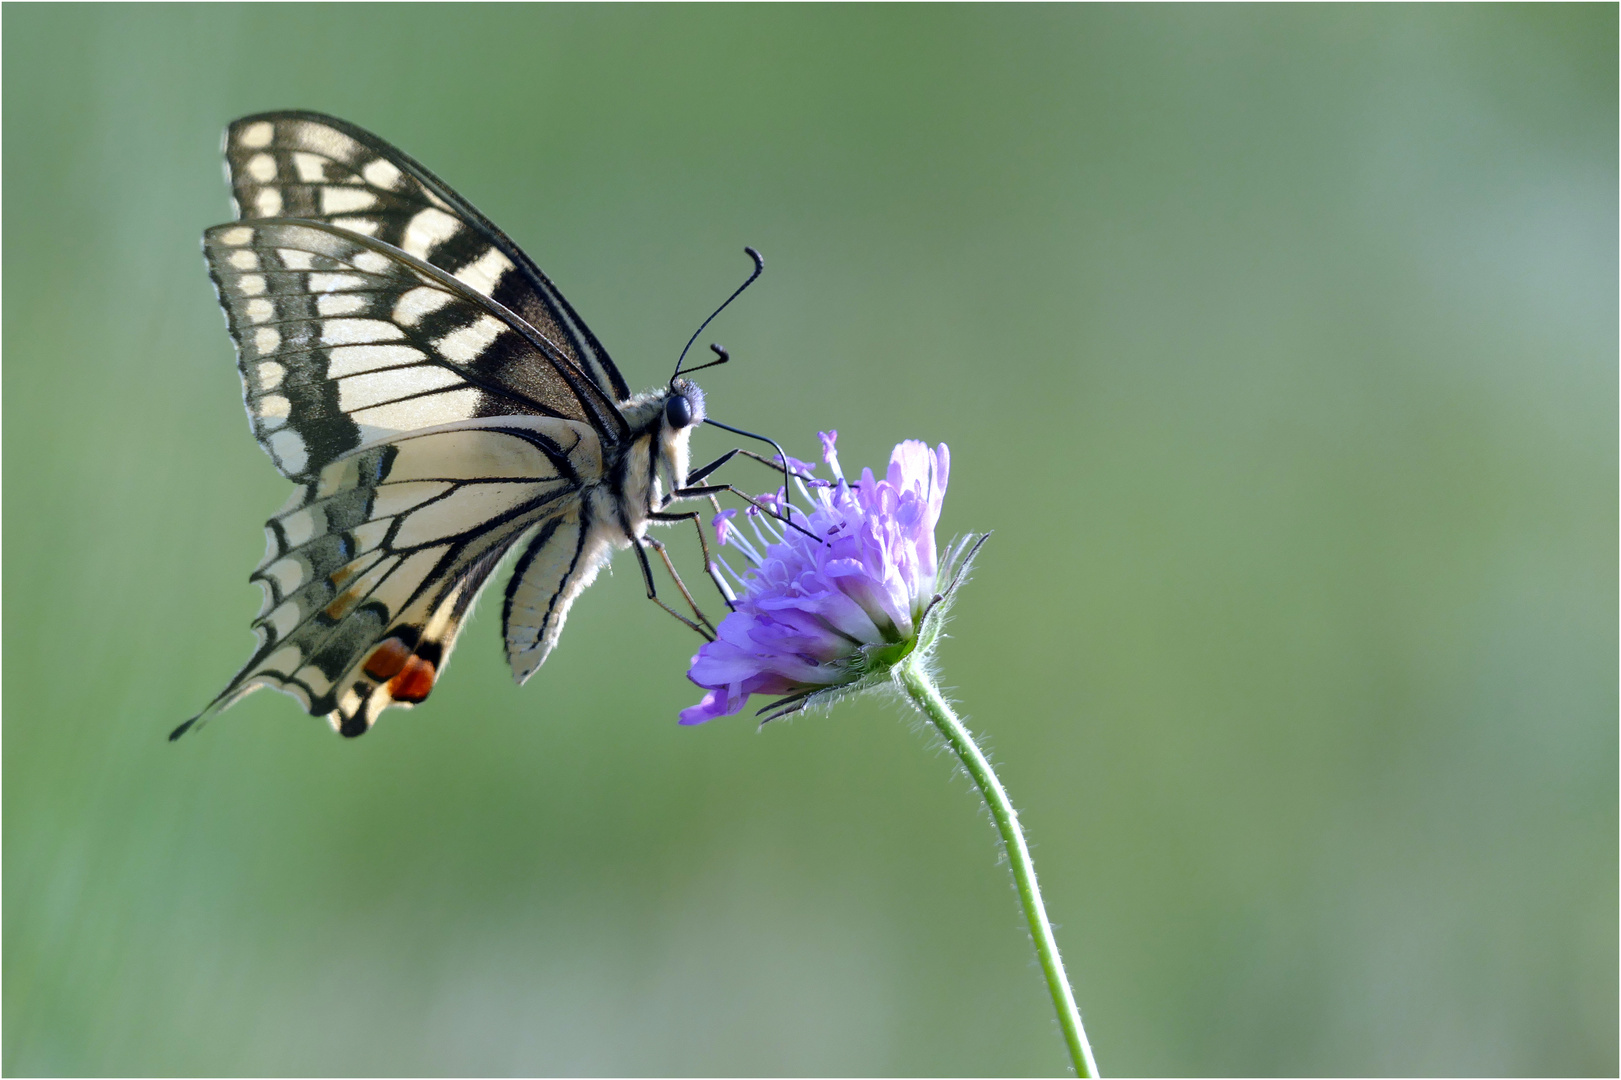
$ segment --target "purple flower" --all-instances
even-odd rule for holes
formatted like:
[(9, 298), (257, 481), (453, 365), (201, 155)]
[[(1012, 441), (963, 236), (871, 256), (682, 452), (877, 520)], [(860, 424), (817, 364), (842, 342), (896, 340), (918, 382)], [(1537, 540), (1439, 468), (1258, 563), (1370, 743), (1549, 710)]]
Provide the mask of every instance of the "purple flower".
[(732, 531), (735, 527), (730, 524), (731, 519), (737, 515), (736, 509), (725, 509), (718, 512), (712, 520), (711, 524), (715, 531), (719, 545), (724, 545), (728, 543)]
[[(739, 712), (752, 694), (783, 695), (769, 707), (778, 715), (887, 681), (893, 667), (915, 651), (931, 648), (950, 589), (935, 591), (940, 571), (934, 534), (948, 481), (949, 453), (945, 444), (932, 451), (920, 441), (907, 441), (895, 447), (884, 479), (865, 469), (857, 483), (846, 482), (835, 451), (836, 431), (821, 434), (825, 460), (836, 480), (799, 486), (812, 511), (790, 510), (796, 529), (754, 512), (738, 518), (726, 510), (714, 520), (720, 543), (738, 551), (749, 564), (740, 576), (722, 560), (718, 564), (741, 585), (733, 611), (719, 624), (717, 640), (704, 645), (693, 659), (687, 677), (708, 692), (700, 703), (680, 712), (680, 722), (688, 725)], [(946, 562), (958, 578), (970, 552), (966, 540), (953, 547)]]

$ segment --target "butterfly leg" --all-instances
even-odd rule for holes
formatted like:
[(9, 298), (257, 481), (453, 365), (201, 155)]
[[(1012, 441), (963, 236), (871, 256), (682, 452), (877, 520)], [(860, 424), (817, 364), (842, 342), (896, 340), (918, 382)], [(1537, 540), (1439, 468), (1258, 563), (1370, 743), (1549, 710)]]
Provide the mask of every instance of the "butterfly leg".
[[(699, 485), (701, 481), (739, 454), (765, 465), (782, 476), (785, 485), (790, 477), (803, 481), (809, 481), (815, 478), (789, 468), (783, 460), (774, 460), (744, 448), (735, 448), (688, 474), (687, 486), (671, 492), (663, 499), (664, 506), (677, 499), (709, 496), (712, 502), (714, 496), (723, 492), (735, 494), (747, 503), (776, 520), (792, 527), (808, 536), (819, 539), (791, 519), (792, 515), (781, 510), (767, 507), (732, 485)], [(785, 498), (789, 494), (784, 487)]]
[(740, 453), (746, 453), (740, 448), (736, 448), (725, 453), (718, 458), (699, 468), (690, 472), (687, 478), (689, 484), (700, 481)]
[(810, 476), (788, 468), (783, 463), (769, 459), (757, 453), (741, 448), (734, 448), (713, 461), (689, 473), (687, 479), (688, 488), (673, 492), (663, 500), (665, 505), (674, 499), (682, 497), (689, 490), (704, 491), (712, 496), (720, 488), (708, 489), (695, 489), (690, 486), (697, 484), (736, 456), (741, 455), (765, 465), (783, 476), (786, 497), (786, 484), (790, 476), (803, 482), (815, 479)]
[(735, 495), (773, 520), (793, 528), (807, 536), (819, 542), (823, 539), (796, 522), (791, 517), (761, 503), (733, 485), (723, 484), (721, 485), (706, 485), (677, 489), (670, 494), (671, 499), (695, 498), (730, 493)]
[[(667, 522), (691, 521), (697, 533), (706, 572), (730, 610), (736, 610), (735, 595), (720, 575), (718, 568), (708, 547), (706, 534), (701, 523), (702, 515), (696, 511), (680, 513), (652, 512), (650, 516), (652, 520)], [(678, 585), (683, 583), (660, 544), (659, 550)], [(716, 513), (720, 511), (719, 503), (710, 495), (710, 501)], [(687, 595), (688, 603), (692, 604), (691, 595)], [(687, 589), (682, 585), (684, 596)], [(695, 613), (698, 609), (693, 605)]]
[[(698, 607), (670, 557), (665, 544), (653, 537), (648, 536), (643, 538), (645, 543), (652, 547), (659, 555), (684, 599), (693, 613), (697, 621), (713, 634), (715, 628)], [(705, 563), (708, 564), (707, 548), (705, 544)], [(697, 518), (696, 513), (691, 516)]]
[[(710, 641), (714, 640), (713, 627), (698, 609), (676, 571), (661, 542), (649, 537), (645, 537), (633, 545), (643, 574), (648, 598), (669, 614), (685, 625)], [(651, 566), (646, 554), (646, 546), (653, 546), (661, 555), (683, 595), (703, 625), (681, 614), (658, 597)]]

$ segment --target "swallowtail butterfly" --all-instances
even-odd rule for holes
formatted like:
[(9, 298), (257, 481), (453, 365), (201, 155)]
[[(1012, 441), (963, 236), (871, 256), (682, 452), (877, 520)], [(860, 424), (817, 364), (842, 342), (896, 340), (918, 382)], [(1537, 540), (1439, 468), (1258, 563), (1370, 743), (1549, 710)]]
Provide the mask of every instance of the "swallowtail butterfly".
[(719, 490), (688, 488), (690, 432), (705, 419), (704, 394), (686, 378), (633, 397), (609, 355), (548, 278), (503, 232), (411, 157), (353, 124), (311, 112), (283, 111), (244, 117), (226, 130), (224, 153), (238, 220), (205, 230), (202, 245), (236, 350), (253, 435), (297, 490), (266, 525), (267, 554), (252, 576), (265, 593), (251, 659), (204, 711), (175, 730), (172, 739), (263, 685), (286, 692), (348, 737), (365, 733), (386, 707), (423, 702), (443, 671), (467, 612), (505, 553), (525, 543), (505, 591), (503, 623), (507, 659), (519, 684), (527, 680), (552, 652), (572, 603), (618, 548), (635, 548), (652, 598), (657, 599), (645, 548), (664, 549), (645, 532), (652, 521), (696, 520), (697, 515), (661, 512), (669, 500)]

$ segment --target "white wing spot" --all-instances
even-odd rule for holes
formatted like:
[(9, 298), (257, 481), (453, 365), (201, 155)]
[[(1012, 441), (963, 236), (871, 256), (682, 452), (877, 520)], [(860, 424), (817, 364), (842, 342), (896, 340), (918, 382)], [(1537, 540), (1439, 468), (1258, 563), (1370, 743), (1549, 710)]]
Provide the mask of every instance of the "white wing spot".
[(321, 293), (364, 288), (370, 283), (364, 278), (354, 274), (332, 273), (312, 273), (307, 280), (307, 287), (310, 292)]
[(276, 164), (274, 159), (271, 155), (264, 153), (253, 155), (246, 163), (245, 168), (248, 174), (255, 180), (261, 183), (268, 183), (276, 178)]
[(295, 601), (288, 601), (279, 606), (266, 620), (266, 624), (274, 630), (277, 639), (283, 639), (299, 625), (301, 616), (299, 608)]
[(338, 318), (329, 320), (322, 325), (322, 343), (336, 345), (357, 344), (398, 339), (404, 337), (403, 331), (392, 323), (379, 320)]
[(382, 159), (375, 159), (365, 166), (362, 173), (367, 183), (373, 186), (386, 189), (394, 189), (402, 177), (401, 171), (389, 161)]
[(268, 300), (263, 298), (256, 298), (249, 301), (246, 305), (245, 310), (249, 319), (256, 323), (265, 322), (272, 318), (275, 313), (274, 305)]
[(336, 379), (369, 371), (417, 363), (424, 359), (424, 355), (416, 349), (399, 345), (362, 345), (333, 348), (328, 355), (327, 377)]
[(276, 352), (281, 342), (280, 333), (273, 327), (262, 327), (255, 330), (254, 341), (255, 348), (260, 355), (268, 355)]
[(266, 659), (256, 670), (285, 675), (289, 675), (295, 671), (303, 658), (302, 652), (295, 646), (288, 646), (278, 650)]
[(310, 270), (313, 266), (313, 255), (309, 252), (296, 249), (284, 248), (278, 248), (277, 253), (284, 267), (290, 270)]
[[(269, 441), (272, 452), (285, 472), (296, 474), (302, 472), (308, 460), (307, 448), (301, 436), (293, 429), (285, 429), (270, 436)], [(291, 529), (287, 529), (287, 534), (291, 544), (303, 543), (303, 539), (294, 541)], [(306, 511), (301, 515), (310, 525), (313, 536), (313, 522)], [(284, 528), (292, 518), (284, 519)]]
[(263, 418), (285, 418), (290, 415), (291, 404), (288, 398), (282, 395), (272, 394), (262, 398), (257, 402), (256, 407), (259, 416)]
[(460, 384), (462, 380), (454, 371), (435, 365), (425, 365), (400, 369), (389, 369), (342, 379), (339, 383), (339, 408), (346, 413), (373, 407), (385, 402)]
[(352, 686), (342, 692), (338, 700), (338, 708), (333, 713), (328, 715), (328, 722), (334, 732), (342, 732), (342, 718), (360, 715), (364, 700), (356, 688)]
[(488, 296), (493, 294), (504, 274), (513, 267), (513, 263), (497, 248), (491, 247), (483, 254), (463, 267), (454, 274), (456, 278), (482, 294)]
[(248, 227), (237, 227), (235, 228), (227, 229), (217, 234), (218, 240), (224, 244), (234, 246), (245, 244), (253, 239), (253, 229)]
[(448, 305), (455, 299), (453, 295), (441, 289), (427, 286), (420, 286), (405, 293), (396, 304), (393, 314), (396, 320), (405, 326), (416, 326), (422, 318)]
[(265, 292), (266, 282), (262, 275), (241, 275), (236, 284), (238, 290), (243, 294), (249, 296), (256, 296)]
[(505, 323), (491, 315), (484, 314), (472, 325), (455, 330), (438, 340), (435, 344), (449, 359), (461, 363), (469, 363), (477, 359), (501, 333), (508, 329)]
[(308, 183), (319, 183), (325, 181), (325, 169), (326, 159), (314, 154), (303, 152), (294, 152), (293, 161), (301, 181)]
[(286, 540), (288, 550), (301, 546), (316, 535), (316, 524), (313, 514), (307, 509), (280, 516), (279, 523)]
[(418, 212), (409, 223), (400, 246), (410, 254), (425, 259), (430, 250), (460, 232), (460, 225), (454, 217), (441, 210), (431, 207)]
[(390, 259), (378, 252), (364, 249), (354, 256), (351, 261), (358, 268), (364, 271), (375, 274), (384, 274), (388, 272), (392, 264)]
[(303, 579), (303, 565), (297, 559), (282, 559), (273, 564), (263, 572), (264, 576), (274, 581), (283, 596), (299, 587)]
[(323, 316), (346, 315), (361, 311), (367, 307), (369, 302), (366, 296), (350, 293), (325, 293), (317, 296), (317, 312)]
[(258, 256), (255, 252), (247, 250), (239, 250), (231, 253), (228, 260), (231, 266), (240, 270), (255, 270), (259, 268), (259, 261)]
[(326, 214), (338, 214), (372, 208), (377, 202), (376, 196), (363, 189), (329, 186), (321, 189), (321, 213)]
[(279, 386), (285, 374), (285, 369), (281, 364), (274, 361), (263, 361), (258, 364), (256, 369), (260, 387), (264, 391), (274, 390)]
[(308, 684), (310, 691), (316, 695), (324, 695), (330, 690), (332, 685), (331, 681), (320, 668), (312, 664), (306, 664), (296, 673), (299, 679)]
[(352, 160), (358, 157), (360, 147), (354, 140), (331, 128), (315, 124), (305, 124), (298, 129), (303, 144), (336, 160)]
[(377, 232), (380, 223), (377, 219), (362, 217), (336, 217), (332, 219), (332, 224), (363, 235), (372, 236)]
[(280, 214), (283, 206), (280, 191), (273, 187), (264, 187), (255, 195), (255, 207), (259, 215), (265, 217), (274, 217)]
[(269, 145), (273, 137), (273, 125), (267, 121), (261, 121), (243, 127), (238, 134), (238, 142), (241, 146), (252, 149), (262, 148)]

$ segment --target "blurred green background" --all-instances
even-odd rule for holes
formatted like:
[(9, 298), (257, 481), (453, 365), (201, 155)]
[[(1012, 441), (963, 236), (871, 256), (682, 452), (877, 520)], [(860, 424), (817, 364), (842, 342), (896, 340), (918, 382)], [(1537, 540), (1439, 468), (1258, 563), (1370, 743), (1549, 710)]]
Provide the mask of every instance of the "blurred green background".
[(1106, 1074), (1611, 1074), (1617, 1065), (1617, 8), (15, 6), (4, 19), (4, 1068), (7, 1073), (659, 1073), (1054, 1074), (1066, 1061), (992, 830), (971, 789), (896, 706), (873, 699), (759, 731), (743, 717), (680, 730), (693, 636), (646, 603), (628, 557), (584, 596), (551, 663), (521, 691), (505, 671), (496, 604), (482, 606), (433, 701), (348, 744), (279, 694), (257, 694), (194, 739), (164, 742), (248, 656), (261, 529), (287, 489), (247, 433), (231, 351), (197, 250), (200, 229), (228, 217), (217, 140), (231, 117), (278, 106), (323, 109), (373, 129), (435, 169), (514, 236), (556, 278), (638, 387), (662, 381), (691, 328), (742, 278), (745, 242), (769, 256), (768, 276), (712, 330), (736, 362), (704, 377), (713, 414), (814, 452), (816, 428), (840, 428), (845, 464), (880, 463), (901, 437), (950, 442), (954, 468), (942, 533), (995, 529), (943, 652), (944, 668), (1022, 809), (1081, 1005)]

